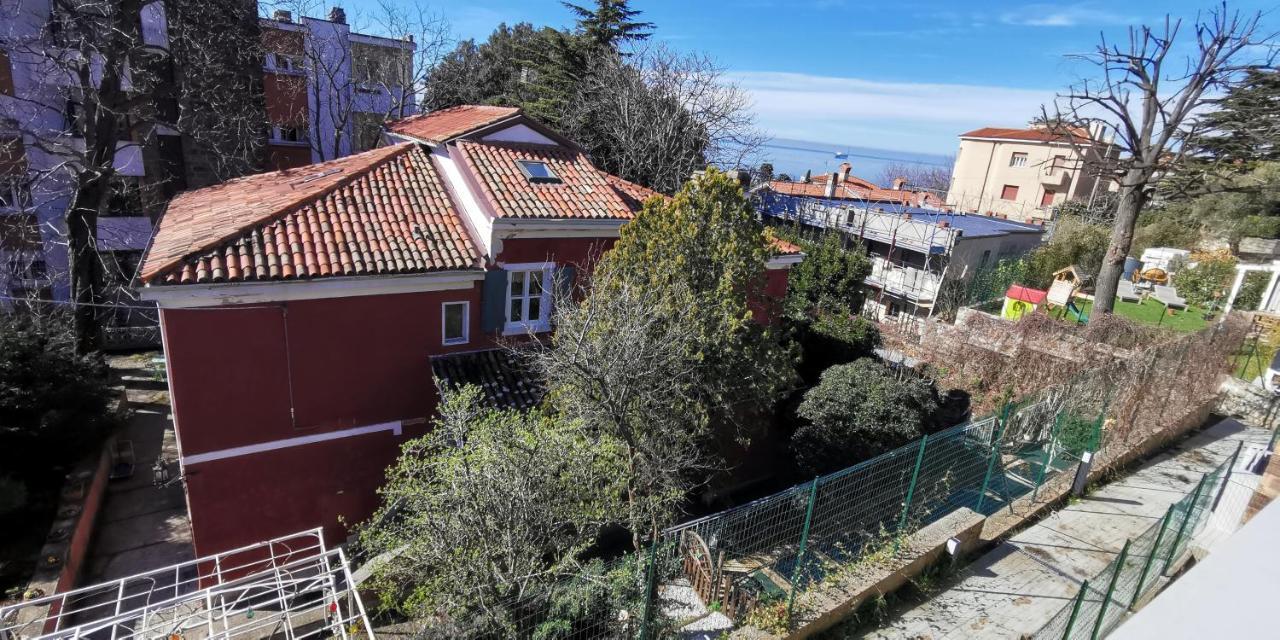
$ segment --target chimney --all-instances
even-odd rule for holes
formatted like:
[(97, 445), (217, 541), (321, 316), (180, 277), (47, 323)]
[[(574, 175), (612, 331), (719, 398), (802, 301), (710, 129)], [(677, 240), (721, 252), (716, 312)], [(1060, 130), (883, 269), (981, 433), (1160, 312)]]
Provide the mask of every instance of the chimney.
[(740, 170), (732, 170), (727, 172), (730, 178), (734, 179), (737, 182), (744, 192), (749, 191), (750, 185), (750, 175), (747, 171), (738, 169)]
[(288, 23), (292, 22), (292, 16), (291, 11), (283, 9), (277, 9), (274, 11), (273, 18), (275, 21)]
[(825, 197), (830, 198), (834, 198), (836, 191), (836, 174), (828, 174), (828, 178), (825, 190)]
[(339, 24), (346, 24), (346, 18), (345, 9), (335, 6), (330, 9), (328, 16), (328, 21)]
[(846, 181), (850, 173), (851, 169), (851, 164), (847, 162), (840, 164), (838, 176), (838, 182), (842, 184)]
[(904, 177), (898, 177), (893, 180), (891, 188), (892, 190), (899, 191), (903, 189), (907, 183), (907, 179)]

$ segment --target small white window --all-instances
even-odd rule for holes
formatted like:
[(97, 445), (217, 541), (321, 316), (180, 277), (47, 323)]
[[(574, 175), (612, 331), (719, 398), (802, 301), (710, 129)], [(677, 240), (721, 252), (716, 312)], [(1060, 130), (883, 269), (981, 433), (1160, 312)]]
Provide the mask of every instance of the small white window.
[(1028, 158), (1028, 153), (1013, 153), (1011, 157), (1010, 164), (1011, 167), (1023, 167), (1027, 166)]
[(302, 144), (308, 141), (306, 130), (304, 126), (276, 126), (272, 128), (271, 142), (280, 143), (297, 143)]
[(507, 265), (508, 275), (505, 334), (548, 331), (550, 327), (551, 283), (553, 264), (549, 263)]
[(466, 344), (469, 340), (469, 318), (470, 302), (451, 302), (442, 304), (442, 344), (447, 345)]

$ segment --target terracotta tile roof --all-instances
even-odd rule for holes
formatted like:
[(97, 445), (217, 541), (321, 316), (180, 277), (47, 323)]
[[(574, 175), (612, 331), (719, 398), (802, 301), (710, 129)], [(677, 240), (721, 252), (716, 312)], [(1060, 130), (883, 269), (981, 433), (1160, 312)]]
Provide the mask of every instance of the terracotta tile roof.
[(1069, 142), (1074, 138), (1086, 140), (1090, 137), (1087, 130), (1077, 128), (1069, 133), (1052, 132), (1045, 129), (1022, 129), (985, 127), (961, 134), (960, 138), (994, 138), (1038, 142)]
[(144, 282), (170, 284), (276, 280), (356, 275), (420, 273), (438, 270), (480, 269), (479, 252), (469, 237), (425, 149), (415, 144), (405, 143), (299, 169), (257, 175), (182, 194), (172, 201), (160, 222), (139, 276)]
[(779, 252), (779, 255), (794, 255), (802, 253), (802, 248), (795, 244), (777, 237), (769, 236), (770, 245)]
[(431, 364), (434, 382), (442, 395), (468, 384), (478, 386), (484, 394), (486, 406), (502, 409), (528, 409), (540, 404), (545, 393), (545, 386), (529, 369), (518, 355), (504, 348), (483, 351), (431, 357)]
[[(905, 190), (884, 189), (859, 178), (849, 177), (844, 184), (837, 184), (837, 189), (833, 197), (837, 199), (883, 202), (915, 206), (921, 206), (929, 199), (929, 193)], [(815, 176), (812, 181), (807, 183), (802, 182), (774, 181), (769, 182), (769, 188), (776, 193), (784, 195), (826, 198), (827, 175)]]
[[(595, 168), (581, 151), (567, 147), (511, 143), (458, 141), (457, 146), (458, 154), (477, 178), (483, 193), (494, 206), (497, 217), (516, 218), (631, 219), (635, 213), (633, 209), (602, 172)], [(543, 161), (560, 179), (559, 183), (532, 183), (521, 170), (519, 160)]]
[(640, 185), (606, 173), (605, 177), (608, 182), (620, 195), (630, 208), (637, 211), (643, 207), (644, 202), (654, 197), (667, 198), (664, 194)]
[(504, 107), (477, 105), (463, 105), (408, 117), (391, 123), (388, 128), (391, 132), (402, 134), (430, 142), (443, 142), (520, 114), (521, 110), (514, 107)]

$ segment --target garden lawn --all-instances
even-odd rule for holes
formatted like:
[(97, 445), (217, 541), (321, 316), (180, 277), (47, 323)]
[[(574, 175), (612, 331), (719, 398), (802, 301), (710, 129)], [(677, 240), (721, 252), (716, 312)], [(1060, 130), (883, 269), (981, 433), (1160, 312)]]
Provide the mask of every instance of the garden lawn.
[[(1159, 326), (1185, 332), (1193, 332), (1204, 328), (1209, 323), (1203, 318), (1204, 310), (1191, 304), (1184, 310), (1174, 310), (1172, 315), (1166, 315), (1161, 322), (1161, 315), (1166, 313), (1165, 306), (1153, 299), (1147, 299), (1140, 303), (1135, 303), (1117, 300), (1114, 312), (1135, 322), (1155, 326)], [(1081, 308), (1087, 317), (1091, 314), (1093, 301), (1076, 298), (1076, 306)], [(1054, 318), (1059, 314), (1058, 310), (1054, 311)]]

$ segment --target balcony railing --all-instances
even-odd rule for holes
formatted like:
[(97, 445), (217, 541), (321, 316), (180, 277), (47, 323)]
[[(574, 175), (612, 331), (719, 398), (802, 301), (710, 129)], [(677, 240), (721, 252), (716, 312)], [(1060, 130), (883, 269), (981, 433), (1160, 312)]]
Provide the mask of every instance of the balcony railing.
[(871, 255), (872, 271), (866, 280), (867, 284), (881, 288), (886, 292), (917, 302), (927, 303), (935, 301), (941, 282), (941, 274), (914, 267), (887, 264), (883, 257)]

